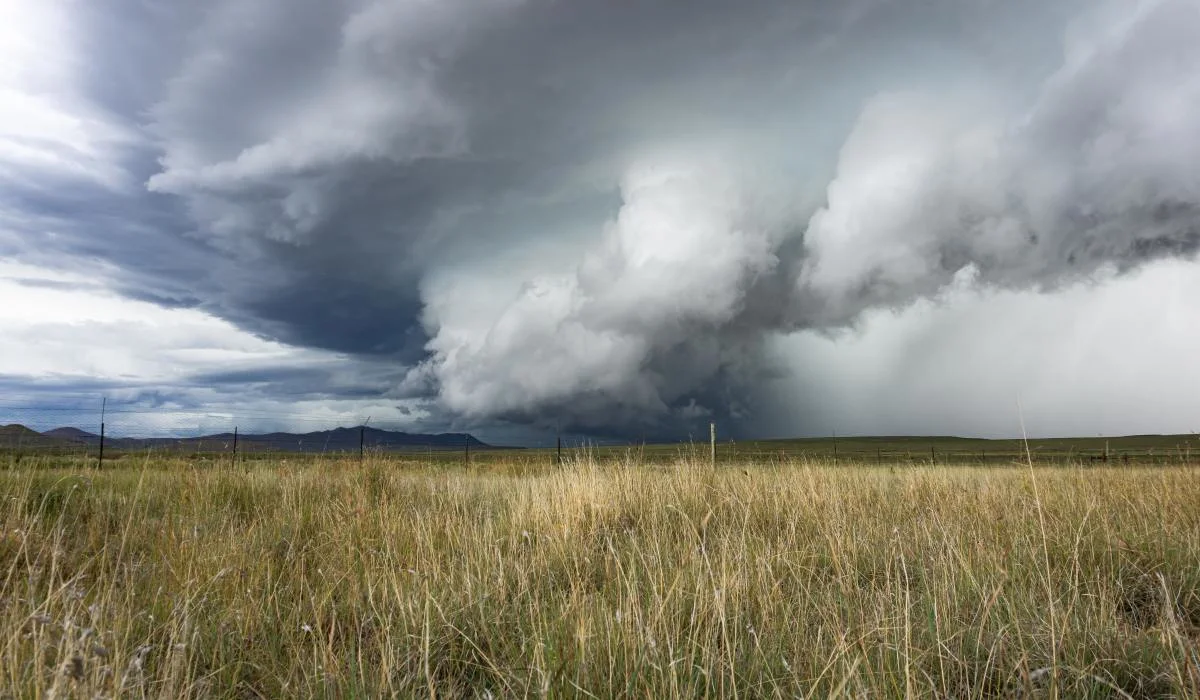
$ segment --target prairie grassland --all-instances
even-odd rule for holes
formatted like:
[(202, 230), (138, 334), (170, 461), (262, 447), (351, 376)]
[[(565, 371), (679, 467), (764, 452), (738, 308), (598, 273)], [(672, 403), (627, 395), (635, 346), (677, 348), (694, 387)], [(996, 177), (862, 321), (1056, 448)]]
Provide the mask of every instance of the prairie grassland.
[(553, 469), (510, 460), (464, 469), (398, 467), (384, 459), (300, 466), (280, 462), (235, 469), (156, 459), (102, 471), (62, 471), (23, 464), (0, 472), (0, 697), (515, 697), (519, 696), (758, 697), (1196, 697), (1200, 690), (1200, 469), (1184, 466), (1119, 468), (943, 468), (790, 462), (713, 468), (688, 458), (666, 466), (581, 462)]

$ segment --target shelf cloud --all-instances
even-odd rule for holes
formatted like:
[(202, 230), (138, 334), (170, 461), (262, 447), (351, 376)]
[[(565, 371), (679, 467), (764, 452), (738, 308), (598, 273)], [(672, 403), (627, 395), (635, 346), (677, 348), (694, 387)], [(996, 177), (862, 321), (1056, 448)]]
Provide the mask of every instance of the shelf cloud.
[(27, 36), (44, 36), (12, 66), (52, 54), (41, 69), (7, 74), (1, 105), (22, 105), (24, 120), (5, 116), (0, 141), (0, 251), (46, 268), (93, 266), (101, 283), (121, 294), (163, 306), (198, 309), (257, 337), (366, 362), (385, 396), (423, 403), (445, 420), (574, 430), (608, 436), (685, 435), (710, 418), (752, 435), (782, 377), (814, 371), (803, 356), (780, 354), (791, 337), (833, 338), (868, 327), (870, 319), (972, 294), (1051, 295), (1177, 259), (1191, 266), (1200, 243), (1200, 6), (1192, 0), (1121, 2), (700, 1), (643, 3), (535, 0), (225, 0), (159, 4), (127, 0), (70, 11), (54, 3), (21, 4)]

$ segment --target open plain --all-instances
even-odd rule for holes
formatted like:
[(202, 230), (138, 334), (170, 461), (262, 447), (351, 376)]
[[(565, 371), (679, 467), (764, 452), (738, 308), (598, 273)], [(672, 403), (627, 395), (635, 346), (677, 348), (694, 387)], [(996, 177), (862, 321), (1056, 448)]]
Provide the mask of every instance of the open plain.
[(668, 461), (574, 455), (562, 466), (516, 454), (481, 457), (469, 465), (369, 459), (199, 461), (178, 457), (123, 457), (100, 470), (10, 459), (0, 481), (0, 697), (510, 697), (540, 695), (578, 697), (1184, 697), (1200, 695), (1200, 469), (1185, 462), (1151, 465), (1006, 463), (964, 467), (804, 457), (709, 464), (706, 454), (681, 452)]

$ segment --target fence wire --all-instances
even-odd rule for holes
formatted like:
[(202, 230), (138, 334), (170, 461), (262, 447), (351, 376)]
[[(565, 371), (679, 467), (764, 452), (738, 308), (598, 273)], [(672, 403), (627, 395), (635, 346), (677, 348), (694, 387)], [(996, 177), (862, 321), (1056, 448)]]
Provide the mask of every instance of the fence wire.
[(360, 421), (339, 424), (328, 416), (153, 409), (98, 405), (50, 406), (13, 405), (0, 398), (0, 464), (35, 456), (59, 456), (74, 462), (94, 463), (153, 453), (213, 460), (309, 457), (385, 456), (471, 463), (503, 454), (508, 458), (567, 464), (583, 460), (629, 463), (663, 464), (682, 460), (737, 465), (806, 461), (834, 465), (1000, 465), (1033, 462), (1040, 464), (1191, 464), (1200, 461), (1200, 437), (1189, 435), (1019, 441), (945, 438), (835, 438), (758, 441), (689, 442), (676, 444), (599, 446), (582, 441), (563, 441), (561, 447), (503, 448), (485, 444), (464, 433), (412, 435), (410, 426)]
[(367, 419), (340, 422), (330, 417), (249, 412), (237, 413), (100, 406), (13, 406), (0, 401), (0, 453), (11, 455), (62, 455), (113, 459), (124, 455), (154, 453), (203, 456), (228, 455), (258, 456), (283, 454), (340, 456), (373, 453), (424, 454), (478, 450), (489, 447), (462, 432), (433, 435), (412, 435), (409, 427), (380, 422), (372, 423)]

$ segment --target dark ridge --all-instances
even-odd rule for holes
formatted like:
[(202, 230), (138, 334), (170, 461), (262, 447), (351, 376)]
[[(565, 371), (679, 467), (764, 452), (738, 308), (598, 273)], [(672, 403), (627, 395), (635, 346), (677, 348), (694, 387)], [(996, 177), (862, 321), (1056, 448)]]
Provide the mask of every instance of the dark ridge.
[[(466, 433), (417, 434), (358, 426), (303, 433), (276, 432), (257, 434), (252, 433), (238, 434), (239, 449), (293, 452), (339, 452), (356, 451), (361, 447), (374, 450), (408, 450), (427, 449), (448, 450), (477, 449), (502, 449), (481, 441)], [(61, 427), (41, 433), (19, 425), (0, 427), (0, 444), (7, 446), (42, 446), (97, 445), (100, 439), (98, 435), (73, 427)], [(221, 433), (193, 437), (143, 438), (106, 436), (105, 445), (114, 449), (180, 448), (202, 450), (223, 450), (232, 445), (234, 433)]]
[(93, 442), (98, 442), (100, 436), (74, 427), (59, 427), (42, 433), (43, 436), (66, 440), (88, 443)]

